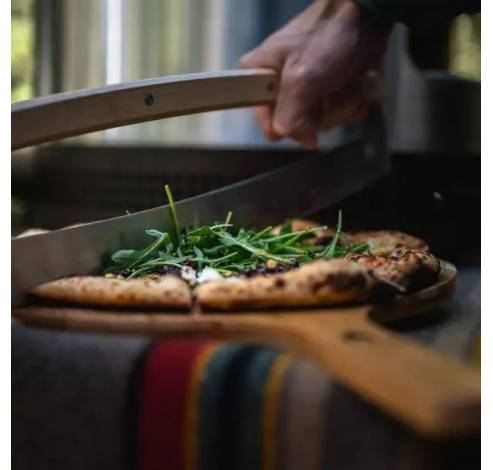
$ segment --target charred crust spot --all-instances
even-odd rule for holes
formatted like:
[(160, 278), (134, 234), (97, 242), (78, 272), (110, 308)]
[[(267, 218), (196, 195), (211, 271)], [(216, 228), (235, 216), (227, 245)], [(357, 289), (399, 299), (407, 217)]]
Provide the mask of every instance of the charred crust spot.
[(274, 282), (275, 287), (278, 288), (283, 288), (286, 284), (285, 280), (280, 278), (277, 278)]
[(215, 288), (214, 291), (218, 293), (229, 293), (230, 291), (230, 289), (228, 287), (224, 286), (219, 286)]
[(333, 237), (331, 236), (321, 236), (323, 237), (319, 237), (316, 239), (316, 243), (319, 245), (327, 245), (331, 243), (333, 239)]
[(341, 272), (339, 273), (328, 273), (323, 281), (317, 283), (313, 285), (313, 291), (315, 292), (322, 288), (326, 286), (330, 286), (334, 291), (341, 291), (354, 288), (361, 287), (365, 286), (367, 281), (365, 276), (361, 273), (345, 273)]
[(297, 268), (297, 265), (294, 265), (279, 263), (273, 268), (267, 268), (266, 264), (261, 264), (244, 272), (243, 271), (243, 275), (248, 278), (252, 278), (257, 277), (282, 273), (290, 271)]
[(402, 283), (410, 293), (424, 288), (433, 284), (438, 280), (439, 272), (420, 267), (415, 271), (407, 275), (402, 279)]
[(398, 287), (390, 284), (378, 278), (376, 278), (378, 282), (374, 286), (372, 290), (373, 298), (377, 301), (383, 300), (393, 296), (397, 294), (401, 293)]

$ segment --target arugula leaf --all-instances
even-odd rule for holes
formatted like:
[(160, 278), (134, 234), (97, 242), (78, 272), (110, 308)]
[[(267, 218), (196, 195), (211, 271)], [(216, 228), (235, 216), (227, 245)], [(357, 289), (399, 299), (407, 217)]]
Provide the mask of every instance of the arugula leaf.
[(337, 245), (342, 235), (342, 211), (339, 210), (338, 215), (338, 220), (336, 228), (336, 232), (331, 242), (327, 247), (322, 253), (321, 256), (328, 258), (332, 258), (336, 257), (336, 253)]
[(119, 264), (125, 264), (129, 262), (133, 261), (137, 258), (136, 254), (136, 250), (128, 249), (124, 249), (116, 252), (111, 256), (111, 259), (114, 263)]
[(188, 265), (200, 270), (207, 266), (215, 269), (222, 274), (227, 276), (261, 267), (271, 259), (282, 265), (297, 265), (306, 263), (318, 258), (330, 258), (341, 257), (353, 252), (362, 252), (368, 250), (368, 244), (362, 243), (347, 247), (339, 245), (342, 235), (342, 212), (339, 211), (336, 233), (328, 246), (309, 244), (306, 240), (318, 231), (326, 229), (325, 226), (293, 231), (291, 220), (282, 225), (279, 235), (272, 235), (272, 227), (266, 227), (258, 231), (234, 227), (231, 221), (233, 212), (228, 212), (224, 220), (211, 225), (181, 228), (170, 188), (166, 184), (165, 189), (170, 208), (174, 234), (173, 240), (168, 233), (153, 229), (145, 230), (146, 234), (156, 239), (142, 250), (123, 249), (114, 253), (103, 270), (103, 274), (110, 273), (132, 278), (159, 272), (167, 266), (181, 267)]
[(163, 234), (164, 233), (154, 229), (148, 229), (150, 230), (145, 230), (145, 233), (149, 235), (159, 239)]
[(176, 238), (176, 243), (179, 244), (181, 231), (179, 222), (174, 201), (169, 185), (165, 185), (165, 190), (167, 197), (170, 209), (171, 216), (174, 229)]
[(287, 220), (280, 228), (280, 235), (288, 234), (293, 232), (292, 227), (292, 222), (291, 220)]

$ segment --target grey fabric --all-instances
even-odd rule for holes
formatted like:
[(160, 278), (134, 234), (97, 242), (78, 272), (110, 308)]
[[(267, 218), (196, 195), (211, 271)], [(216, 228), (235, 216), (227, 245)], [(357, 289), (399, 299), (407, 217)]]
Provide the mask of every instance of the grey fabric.
[(325, 454), (325, 469), (361, 470), (395, 470), (400, 469), (400, 462), (401, 448), (409, 438), (409, 433), (406, 429), (391, 418), (348, 390), (336, 384), (333, 388), (330, 399), (326, 433), (327, 438)]
[(459, 268), (455, 295), (449, 304), (444, 309), (434, 312), (434, 315), (427, 314), (421, 318), (402, 326), (401, 332), (419, 341), (428, 345), (441, 352), (464, 360), (470, 358), (474, 345), (480, 333), (481, 311), (481, 278), (480, 267), (472, 266)]
[(12, 468), (25, 470), (50, 469), (121, 469), (128, 465), (128, 434), (129, 430), (127, 398), (129, 391), (129, 379), (136, 362), (148, 344), (147, 340), (62, 332), (53, 332), (17, 326), (12, 330)]

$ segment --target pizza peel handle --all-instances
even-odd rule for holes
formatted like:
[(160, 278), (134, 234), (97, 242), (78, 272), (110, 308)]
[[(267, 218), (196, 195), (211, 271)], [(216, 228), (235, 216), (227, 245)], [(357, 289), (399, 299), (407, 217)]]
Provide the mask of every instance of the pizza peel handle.
[(94, 131), (175, 116), (214, 110), (256, 105), (275, 101), (277, 89), (277, 77), (275, 71), (268, 69), (246, 69), (226, 71), (198, 73), (172, 76), (111, 85), (99, 88), (78, 90), (16, 103), (11, 106), (12, 135), (11, 146), (13, 150)]
[(291, 348), (314, 359), (337, 380), (368, 399), (422, 434), (435, 437), (453, 436), (478, 430), (480, 421), (480, 378), (479, 373), (459, 363), (400, 335), (394, 334), (370, 321), (368, 317), (370, 311), (363, 308), (350, 313), (342, 311), (305, 320), (285, 318), (287, 333), (293, 335), (288, 341)]

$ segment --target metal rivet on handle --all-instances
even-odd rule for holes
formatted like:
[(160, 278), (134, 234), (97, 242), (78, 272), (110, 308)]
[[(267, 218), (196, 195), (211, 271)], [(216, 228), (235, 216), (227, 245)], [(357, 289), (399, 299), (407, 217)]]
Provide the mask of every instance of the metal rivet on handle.
[(147, 106), (151, 106), (153, 104), (154, 100), (154, 98), (152, 94), (148, 94), (144, 99), (144, 101)]

